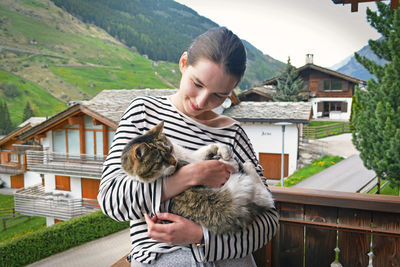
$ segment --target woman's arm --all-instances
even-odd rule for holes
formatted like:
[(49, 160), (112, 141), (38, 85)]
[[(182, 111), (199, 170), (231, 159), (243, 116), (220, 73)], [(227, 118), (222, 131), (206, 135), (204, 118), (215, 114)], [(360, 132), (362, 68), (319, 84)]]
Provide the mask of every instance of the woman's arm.
[(156, 181), (148, 184), (140, 183), (129, 178), (123, 170), (121, 166), (121, 154), (125, 146), (131, 139), (143, 134), (143, 111), (144, 107), (142, 101), (135, 99), (131, 104), (121, 119), (108, 155), (103, 167), (103, 171), (98, 194), (98, 201), (101, 208), (104, 213), (115, 220), (120, 221), (125, 221), (143, 218), (145, 214), (153, 214), (157, 211), (161, 201), (161, 195), (162, 181)]

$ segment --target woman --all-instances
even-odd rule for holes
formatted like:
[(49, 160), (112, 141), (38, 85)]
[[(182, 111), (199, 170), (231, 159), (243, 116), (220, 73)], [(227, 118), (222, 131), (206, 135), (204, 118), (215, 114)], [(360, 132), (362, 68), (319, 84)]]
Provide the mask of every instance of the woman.
[[(267, 211), (256, 219), (252, 225), (235, 234), (216, 235), (199, 225), (182, 217), (168, 213), (169, 199), (192, 186), (201, 185), (212, 187), (221, 187), (227, 180), (234, 168), (217, 160), (210, 160), (186, 165), (170, 177), (148, 184), (140, 184), (128, 178), (121, 167), (120, 158), (122, 150), (129, 140), (144, 133), (160, 122), (164, 120), (164, 132), (173, 142), (192, 150), (208, 144), (218, 142), (228, 144), (232, 149), (235, 157), (242, 162), (252, 161), (262, 176), (262, 169), (257, 160), (249, 139), (238, 122), (228, 117), (217, 114), (212, 110), (222, 104), (242, 78), (246, 65), (246, 53), (243, 45), (239, 38), (226, 28), (222, 27), (210, 30), (196, 38), (188, 50), (180, 58), (179, 65), (182, 75), (179, 89), (177, 93), (168, 97), (143, 97), (134, 99), (122, 117), (111, 148), (104, 166), (98, 197), (99, 202), (104, 213), (117, 221), (131, 220), (131, 235), (132, 249), (130, 255), (132, 261), (131, 266), (145, 266), (152, 264), (159, 266), (255, 266), (251, 253), (260, 248), (270, 240), (277, 230), (278, 218), (275, 209)], [(160, 221), (171, 221), (165, 225)]]

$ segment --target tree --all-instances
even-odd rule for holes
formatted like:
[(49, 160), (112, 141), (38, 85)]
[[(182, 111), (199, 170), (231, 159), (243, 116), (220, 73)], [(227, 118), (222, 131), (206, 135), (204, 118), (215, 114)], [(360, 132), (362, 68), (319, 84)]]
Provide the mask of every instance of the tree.
[(13, 130), (13, 126), (11, 121), (7, 105), (5, 102), (1, 102), (0, 105), (0, 135), (5, 135), (9, 133)]
[(23, 116), (23, 120), (22, 120), (23, 122), (34, 116), (33, 110), (31, 108), (29, 101), (27, 101), (24, 109)]
[(305, 88), (303, 88), (303, 80), (299, 75), (295, 67), (291, 64), (289, 56), (285, 69), (280, 73), (277, 79), (276, 93), (273, 97), (274, 101), (293, 102), (303, 101), (308, 99), (308, 90)]
[(369, 44), (372, 50), (378, 57), (387, 61), (385, 65), (381, 66), (370, 60), (355, 53), (356, 60), (365, 67), (377, 79), (370, 79), (367, 83), (366, 91), (356, 87), (355, 98), (356, 105), (353, 105), (353, 115), (351, 121), (354, 127), (352, 131), (353, 143), (360, 152), (360, 156), (363, 161), (366, 168), (374, 170), (378, 178), (388, 179), (392, 185), (400, 185), (400, 10), (391, 10), (385, 3), (377, 2), (378, 12), (373, 12), (367, 8), (367, 18), (372, 27), (382, 34), (382, 38), (378, 40), (369, 40)]

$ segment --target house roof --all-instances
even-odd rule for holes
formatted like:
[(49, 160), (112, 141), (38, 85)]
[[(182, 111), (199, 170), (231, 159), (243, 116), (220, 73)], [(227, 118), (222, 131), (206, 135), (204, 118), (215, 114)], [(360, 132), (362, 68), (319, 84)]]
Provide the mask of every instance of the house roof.
[(149, 95), (154, 96), (165, 96), (173, 94), (178, 90), (176, 89), (133, 89), (131, 90), (104, 90), (97, 95), (92, 99), (88, 101), (84, 101), (76, 102), (81, 104), (90, 110), (94, 111), (102, 116), (107, 118), (118, 124), (123, 113), (128, 107), (132, 100), (137, 97)]
[(19, 137), (21, 139), (26, 139), (45, 132), (68, 119), (68, 118), (81, 113), (88, 115), (106, 125), (112, 128), (117, 128), (120, 118), (129, 105), (132, 100), (136, 97), (148, 95), (157, 96), (161, 96), (173, 94), (177, 89), (133, 89), (129, 90), (123, 89), (125, 90), (104, 90), (97, 95), (92, 99), (88, 101), (73, 101), (69, 103), (69, 107), (36, 126), (22, 133)]
[(0, 146), (6, 143), (11, 140), (16, 139), (20, 134), (33, 127), (37, 125), (46, 120), (46, 118), (44, 117), (32, 117), (30, 118), (19, 125), (18, 124), (18, 128), (9, 134), (4, 136), (1, 138), (0, 139)]
[[(346, 75), (342, 73), (338, 72), (310, 63), (309, 63), (297, 69), (298, 73), (301, 75), (304, 71), (312, 69), (329, 75), (335, 76), (342, 79), (352, 82), (356, 84), (366, 84), (366, 81), (350, 76)], [(278, 78), (278, 76), (273, 78), (266, 80), (261, 84), (265, 85), (275, 85)]]
[(311, 102), (241, 102), (241, 103), (226, 110), (225, 110), (223, 114), (230, 117), (242, 122), (280, 122), (307, 123), (310, 119), (311, 110), (312, 104)]
[(237, 97), (243, 101), (247, 101), (245, 100), (248, 95), (254, 94), (259, 95), (266, 98), (271, 99), (272, 99), (273, 94), (277, 91), (273, 88), (269, 87), (257, 87), (245, 91), (238, 95), (240, 96)]

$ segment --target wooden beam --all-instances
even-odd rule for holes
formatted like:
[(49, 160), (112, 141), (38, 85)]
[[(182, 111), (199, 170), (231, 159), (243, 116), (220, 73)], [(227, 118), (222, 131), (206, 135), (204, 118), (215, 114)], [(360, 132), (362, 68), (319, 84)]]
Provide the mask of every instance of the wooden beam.
[(80, 143), (80, 153), (82, 154), (86, 154), (86, 149), (85, 136), (85, 132), (84, 121), (83, 117), (79, 117), (81, 118), (79, 126)]
[(398, 0), (391, 0), (391, 3), (390, 8), (393, 9), (398, 9)]
[(108, 126), (107, 126), (103, 124), (102, 132), (103, 134), (103, 155), (107, 155), (108, 153), (109, 144), (108, 135)]
[(81, 116), (72, 116), (74, 117), (69, 117), (68, 120), (68, 124), (71, 125), (80, 125), (83, 120), (83, 117)]
[(102, 125), (102, 123), (96, 119), (94, 118), (92, 118), (92, 122), (94, 126)]

